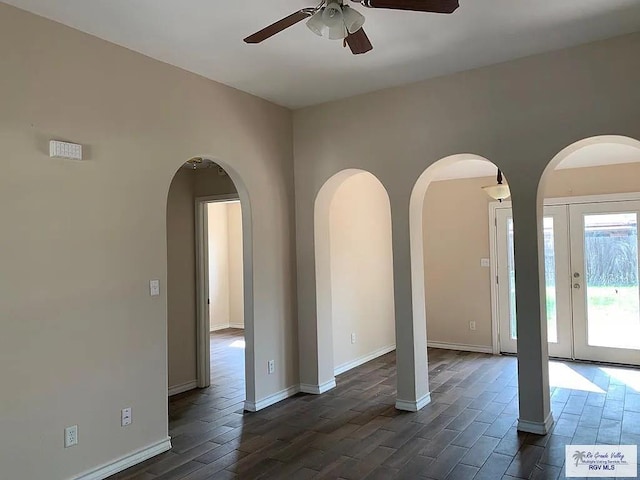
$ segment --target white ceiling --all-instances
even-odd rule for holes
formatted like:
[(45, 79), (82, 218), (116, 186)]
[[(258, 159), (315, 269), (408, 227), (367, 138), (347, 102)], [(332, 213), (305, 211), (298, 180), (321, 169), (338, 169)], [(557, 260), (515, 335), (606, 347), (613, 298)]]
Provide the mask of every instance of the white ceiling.
[[(640, 149), (633, 146), (614, 143), (598, 143), (581, 148), (570, 154), (558, 165), (555, 169), (567, 169), (631, 163), (640, 162)], [(485, 160), (468, 159), (458, 161), (450, 165), (435, 169), (433, 180), (437, 181), (457, 179), (496, 176), (497, 168), (494, 164)]]
[(354, 4), (367, 18), (365, 28), (375, 47), (373, 51), (361, 56), (354, 56), (338, 42), (316, 37), (301, 23), (259, 45), (246, 45), (241, 39), (269, 24), (301, 8), (315, 5), (318, 0), (137, 0), (2, 0), (7, 3), (41, 15), (163, 61), (292, 108), (305, 106), (500, 62), (540, 52), (552, 50), (640, 30), (640, 0), (460, 0), (461, 8), (452, 15), (444, 15), (369, 9)]

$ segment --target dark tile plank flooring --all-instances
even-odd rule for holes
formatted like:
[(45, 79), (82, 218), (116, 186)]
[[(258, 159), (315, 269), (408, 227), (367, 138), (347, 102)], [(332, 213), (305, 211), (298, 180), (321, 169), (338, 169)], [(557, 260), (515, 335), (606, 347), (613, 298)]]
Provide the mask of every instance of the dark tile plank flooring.
[(602, 367), (596, 365), (552, 362), (552, 406), (556, 423), (552, 434), (543, 437), (517, 432), (517, 391), (516, 358), (430, 349), (429, 358), (432, 403), (416, 414), (395, 411), (395, 355), (391, 353), (339, 376), (336, 389), (321, 396), (300, 394), (257, 413), (243, 413), (244, 387), (243, 349), (237, 347), (242, 340), (241, 331), (226, 330), (212, 336), (212, 388), (184, 393), (170, 399), (170, 433), (174, 449), (114, 476), (110, 480), (302, 479), (432, 479), (437, 480), (564, 479), (564, 445), (569, 444), (640, 444), (640, 370)]

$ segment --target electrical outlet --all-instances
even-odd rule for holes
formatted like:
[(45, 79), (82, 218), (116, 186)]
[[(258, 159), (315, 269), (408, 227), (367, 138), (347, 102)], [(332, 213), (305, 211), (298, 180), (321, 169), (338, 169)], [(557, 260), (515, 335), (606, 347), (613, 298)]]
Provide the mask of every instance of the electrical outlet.
[(268, 374), (273, 374), (275, 371), (275, 361), (273, 360), (269, 360), (268, 363)]
[(488, 268), (490, 267), (490, 259), (488, 258), (482, 258), (481, 261), (481, 267)]
[(356, 342), (356, 333), (351, 333), (351, 344), (355, 344)]
[(69, 448), (78, 444), (78, 425), (74, 425), (65, 428), (65, 439), (64, 444), (65, 448)]
[(469, 324), (469, 329), (473, 331), (477, 330), (476, 329), (476, 322), (474, 321), (470, 321)]
[(131, 407), (127, 407), (129, 408), (122, 409), (121, 412), (121, 426), (127, 426), (131, 424), (132, 422), (132, 411)]

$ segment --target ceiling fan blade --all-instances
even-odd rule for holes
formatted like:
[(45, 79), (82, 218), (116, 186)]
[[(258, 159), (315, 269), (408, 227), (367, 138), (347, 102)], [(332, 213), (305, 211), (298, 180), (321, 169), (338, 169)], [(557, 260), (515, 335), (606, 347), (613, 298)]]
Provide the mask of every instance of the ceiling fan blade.
[(453, 13), (459, 6), (459, 0), (351, 0), (362, 4), (364, 7), (388, 9), (403, 10), (448, 14)]
[(354, 55), (363, 54), (374, 49), (370, 41), (363, 28), (361, 28), (353, 34), (349, 34), (345, 39), (346, 44), (350, 47), (351, 50)]
[(251, 44), (259, 43), (288, 28), (307, 18), (312, 15), (314, 9), (303, 9), (288, 16), (268, 26), (244, 39), (244, 42)]

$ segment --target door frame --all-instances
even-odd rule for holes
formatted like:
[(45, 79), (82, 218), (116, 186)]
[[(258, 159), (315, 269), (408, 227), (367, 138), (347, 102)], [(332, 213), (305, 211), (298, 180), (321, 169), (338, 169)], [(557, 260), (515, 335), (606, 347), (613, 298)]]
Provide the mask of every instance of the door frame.
[(224, 203), (240, 200), (238, 193), (195, 197), (195, 225), (196, 277), (196, 374), (197, 388), (205, 388), (210, 386), (210, 330), (209, 309), (208, 242), (208, 221), (206, 205), (210, 203)]
[[(497, 263), (498, 259), (497, 248), (498, 243), (497, 234), (497, 210), (511, 208), (513, 203), (509, 201), (498, 202), (489, 202), (489, 247), (491, 282), (490, 290), (491, 296), (492, 336), (492, 353), (496, 355), (500, 353), (499, 307), (498, 288), (498, 268)], [(602, 194), (570, 197), (557, 197), (544, 199), (544, 206), (570, 205), (574, 204), (597, 203), (603, 203), (627, 201), (640, 201), (640, 192), (632, 192), (630, 193)]]

